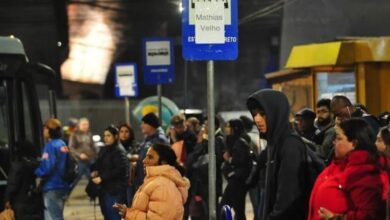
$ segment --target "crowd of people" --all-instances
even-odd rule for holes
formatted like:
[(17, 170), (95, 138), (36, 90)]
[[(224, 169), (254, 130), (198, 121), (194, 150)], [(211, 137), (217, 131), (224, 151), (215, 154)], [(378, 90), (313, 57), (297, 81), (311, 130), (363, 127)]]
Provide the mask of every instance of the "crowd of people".
[[(215, 120), (216, 196), (216, 214), (219, 220), (222, 206), (227, 205), (233, 208), (237, 220), (246, 219), (245, 208), (245, 199), (248, 192), (251, 201), (255, 220), (276, 219), (307, 219), (311, 220), (324, 219), (384, 219), (390, 213), (388, 200), (390, 163), (390, 130), (388, 113), (376, 118), (360, 105), (353, 105), (347, 97), (340, 95), (327, 99), (320, 99), (316, 105), (316, 111), (304, 107), (291, 117), (290, 106), (286, 95), (278, 91), (266, 89), (251, 94), (246, 103), (252, 118), (243, 116), (223, 122), (217, 116)], [(41, 187), (43, 194), (45, 220), (63, 219), (64, 203), (83, 175), (89, 180), (87, 193), (91, 197), (98, 197), (102, 214), (106, 220), (159, 219), (207, 219), (209, 214), (208, 128), (208, 118), (186, 118), (181, 114), (173, 116), (169, 127), (164, 131), (156, 114), (151, 112), (143, 116), (140, 129), (144, 140), (136, 140), (132, 126), (128, 124), (110, 125), (103, 132), (104, 147), (99, 150), (94, 147), (88, 118), (79, 118), (75, 131), (70, 134), (68, 140), (61, 140), (62, 123), (57, 119), (51, 118), (44, 125), (45, 144), (40, 164), (31, 164), (25, 160), (32, 155), (28, 150), (28, 143), (20, 143), (21, 151), (15, 162), (6, 195), (6, 207), (15, 209), (18, 219), (24, 219), (24, 215), (28, 201), (22, 195), (28, 193), (28, 187), (36, 183), (24, 183), (23, 178), (33, 175), (41, 178)], [(313, 151), (326, 165), (311, 185), (307, 179), (309, 167), (308, 151)], [(63, 179), (67, 156), (75, 158), (78, 164), (78, 176), (70, 183)]]

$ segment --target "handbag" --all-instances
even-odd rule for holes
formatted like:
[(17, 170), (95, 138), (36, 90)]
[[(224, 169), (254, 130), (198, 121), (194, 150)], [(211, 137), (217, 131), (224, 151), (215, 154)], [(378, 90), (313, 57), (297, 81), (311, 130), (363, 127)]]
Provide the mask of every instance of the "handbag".
[(0, 220), (15, 220), (15, 218), (14, 211), (11, 209), (7, 209), (3, 210), (0, 214)]
[(100, 184), (96, 184), (91, 180), (90, 179), (85, 189), (86, 194), (87, 192), (88, 198), (89, 196), (91, 200), (95, 200), (95, 198), (100, 196), (101, 194), (102, 196), (102, 191), (101, 186)]

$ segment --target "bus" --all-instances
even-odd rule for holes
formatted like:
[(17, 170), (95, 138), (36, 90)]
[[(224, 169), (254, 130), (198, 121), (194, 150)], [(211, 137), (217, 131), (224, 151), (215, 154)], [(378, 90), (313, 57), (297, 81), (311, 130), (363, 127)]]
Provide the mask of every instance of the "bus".
[[(38, 63), (33, 63), (29, 62), (22, 44), (19, 39), (12, 37), (0, 37), (0, 211), (4, 206), (4, 195), (8, 182), (8, 173), (10, 169), (11, 162), (15, 157), (17, 145), (20, 141), (27, 141), (32, 143), (35, 158), (40, 158), (44, 144), (42, 116), (45, 121), (49, 117), (56, 117), (55, 88), (54, 88), (56, 76), (54, 71), (48, 66)], [(36, 216), (36, 219), (43, 219), (43, 206), (36, 210), (31, 217)], [(37, 201), (42, 201), (42, 196), (38, 193), (36, 196)]]

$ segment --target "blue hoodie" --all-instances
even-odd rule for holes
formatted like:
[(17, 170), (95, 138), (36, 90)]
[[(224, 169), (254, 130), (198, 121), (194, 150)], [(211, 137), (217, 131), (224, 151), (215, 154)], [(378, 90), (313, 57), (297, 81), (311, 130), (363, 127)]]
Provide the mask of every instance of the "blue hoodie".
[(64, 142), (60, 139), (52, 139), (45, 145), (44, 150), (42, 157), (42, 160), (39, 167), (35, 170), (35, 174), (39, 177), (43, 178), (44, 183), (43, 187), (43, 191), (46, 192), (50, 190), (61, 189), (69, 189), (69, 184), (65, 181), (64, 181), (62, 177), (64, 173), (66, 157), (69, 152), (68, 148)]

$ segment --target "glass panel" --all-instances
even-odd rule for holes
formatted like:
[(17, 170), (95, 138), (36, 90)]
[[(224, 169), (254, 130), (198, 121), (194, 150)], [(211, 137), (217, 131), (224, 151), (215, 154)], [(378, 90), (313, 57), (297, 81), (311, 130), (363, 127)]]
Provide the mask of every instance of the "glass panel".
[(354, 72), (316, 72), (317, 93), (318, 95), (317, 99), (326, 98), (331, 98), (336, 95), (343, 95), (349, 98), (352, 103), (356, 103), (356, 78)]
[(37, 93), (39, 101), (39, 105), (41, 114), (41, 118), (44, 122), (45, 121), (50, 118), (50, 113), (49, 94), (49, 89), (48, 85), (42, 84), (36, 84)]
[(23, 94), (22, 92), (23, 98), (23, 108), (24, 122), (25, 136), (25, 140), (32, 141), (30, 142), (34, 143), (34, 135), (32, 121), (32, 114), (33, 110), (31, 104), (31, 97), (28, 92), (27, 88), (24, 82), (23, 82), (22, 86), (23, 90)]
[(7, 98), (6, 89), (5, 85), (3, 81), (0, 81), (0, 148), (3, 148), (9, 144), (9, 131), (7, 117), (8, 119), (7, 112), (8, 112), (7, 109), (8, 108), (7, 103)]
[[(8, 169), (9, 155), (9, 138), (8, 115), (7, 92), (6, 88), (5, 81), (0, 80), (0, 187), (6, 185), (7, 181), (6, 183), (7, 176), (6, 174)], [(2, 194), (2, 189), (0, 189), (0, 198)], [(0, 205), (1, 203), (1, 198), (0, 200)]]

